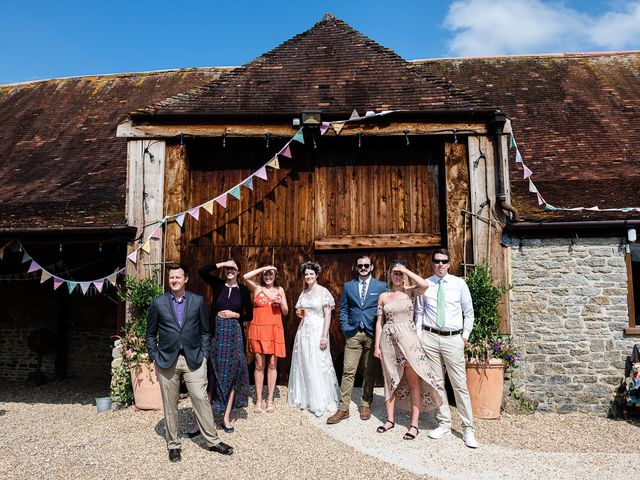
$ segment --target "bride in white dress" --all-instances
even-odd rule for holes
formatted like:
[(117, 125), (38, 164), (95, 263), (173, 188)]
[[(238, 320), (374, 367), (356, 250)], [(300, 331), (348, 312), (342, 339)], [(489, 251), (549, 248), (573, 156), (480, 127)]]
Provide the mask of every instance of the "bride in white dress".
[(331, 319), (331, 313), (335, 306), (335, 301), (328, 290), (316, 282), (321, 269), (316, 262), (306, 262), (300, 266), (300, 273), (304, 275), (306, 288), (300, 295), (296, 304), (296, 313), (301, 319), (293, 345), (291, 367), (288, 388), (288, 405), (309, 410), (319, 417), (326, 411), (333, 413), (338, 409), (339, 387), (330, 352), (328, 332)]

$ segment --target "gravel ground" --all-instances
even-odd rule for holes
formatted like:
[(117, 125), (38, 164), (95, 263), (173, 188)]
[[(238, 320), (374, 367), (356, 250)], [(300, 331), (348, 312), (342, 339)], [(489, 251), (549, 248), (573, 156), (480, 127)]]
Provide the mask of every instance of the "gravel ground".
[[(195, 479), (228, 477), (242, 479), (352, 478), (402, 479), (427, 478), (455, 479), (460, 478), (620, 478), (634, 472), (638, 453), (631, 453), (640, 442), (640, 424), (583, 415), (534, 414), (505, 416), (500, 420), (476, 422), (480, 449), (467, 449), (458, 434), (435, 442), (427, 438), (428, 429), (434, 425), (432, 415), (424, 415), (420, 423), (420, 435), (412, 442), (400, 440), (408, 425), (408, 417), (399, 414), (397, 428), (385, 434), (375, 434), (375, 428), (384, 417), (381, 391), (376, 391), (374, 418), (366, 422), (359, 420), (356, 407), (352, 404), (351, 418), (333, 426), (326, 426), (324, 418), (317, 419), (308, 413), (286, 407), (286, 389), (281, 387), (274, 414), (253, 414), (251, 406), (234, 418), (235, 433), (220, 432), (222, 440), (235, 446), (235, 454), (229, 458), (208, 452), (200, 441), (184, 440), (182, 462), (174, 465), (167, 460), (162, 411), (140, 411), (130, 408), (96, 414), (94, 398), (101, 389), (88, 383), (67, 381), (33, 388), (11, 383), (0, 383), (0, 479), (107, 479), (140, 478)], [(180, 429), (187, 430), (193, 422), (190, 401), (185, 399), (180, 402)]]

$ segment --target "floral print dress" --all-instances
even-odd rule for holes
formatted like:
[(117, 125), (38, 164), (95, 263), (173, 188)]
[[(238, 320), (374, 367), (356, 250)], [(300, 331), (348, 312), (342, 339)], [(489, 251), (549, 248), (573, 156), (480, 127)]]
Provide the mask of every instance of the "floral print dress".
[(442, 404), (442, 400), (436, 389), (436, 382), (428, 366), (426, 353), (420, 342), (413, 319), (415, 314), (412, 299), (408, 298), (395, 299), (386, 303), (383, 308), (385, 322), (382, 328), (382, 336), (380, 341), (381, 361), (385, 382), (385, 400), (390, 400), (395, 394), (397, 407), (406, 410), (411, 410), (410, 392), (404, 375), (405, 365), (410, 365), (420, 378), (420, 411), (428, 411), (436, 409)]

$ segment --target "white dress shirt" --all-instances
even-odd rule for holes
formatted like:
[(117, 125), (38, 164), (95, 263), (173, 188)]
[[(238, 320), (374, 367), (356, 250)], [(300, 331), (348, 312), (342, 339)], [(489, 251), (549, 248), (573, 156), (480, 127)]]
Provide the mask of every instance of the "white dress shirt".
[(437, 330), (450, 331), (463, 330), (462, 337), (468, 340), (474, 324), (474, 314), (472, 301), (468, 286), (462, 278), (448, 274), (443, 277), (444, 282), (442, 287), (445, 291), (445, 322), (442, 328), (437, 327), (437, 299), (440, 277), (434, 275), (426, 279), (428, 286), (426, 292), (417, 299), (415, 314), (416, 328), (420, 331), (423, 325)]

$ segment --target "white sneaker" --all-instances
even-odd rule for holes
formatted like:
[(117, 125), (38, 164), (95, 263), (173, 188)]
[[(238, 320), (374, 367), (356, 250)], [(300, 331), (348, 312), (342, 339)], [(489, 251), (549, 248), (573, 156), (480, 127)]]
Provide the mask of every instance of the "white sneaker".
[(443, 426), (438, 426), (437, 428), (433, 430), (428, 434), (429, 438), (434, 439), (439, 439), (451, 434), (451, 429), (447, 427)]
[(470, 428), (466, 428), (463, 434), (463, 440), (466, 446), (470, 448), (478, 448), (478, 443), (475, 437), (475, 435), (474, 430)]

